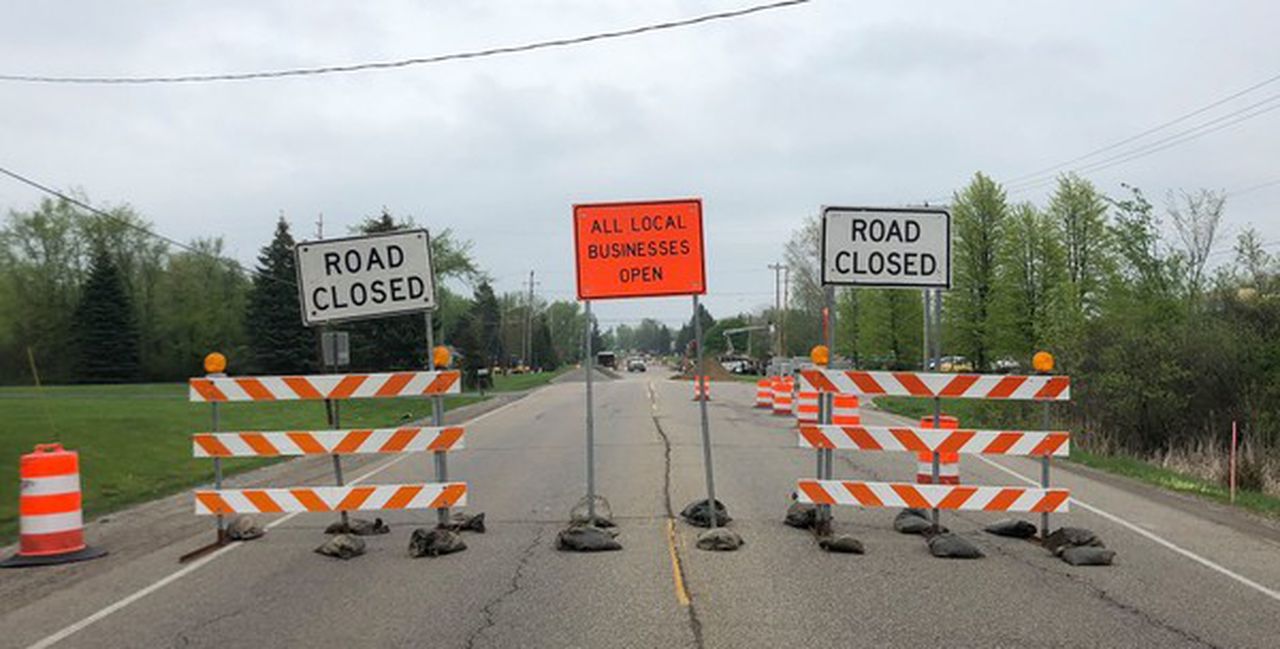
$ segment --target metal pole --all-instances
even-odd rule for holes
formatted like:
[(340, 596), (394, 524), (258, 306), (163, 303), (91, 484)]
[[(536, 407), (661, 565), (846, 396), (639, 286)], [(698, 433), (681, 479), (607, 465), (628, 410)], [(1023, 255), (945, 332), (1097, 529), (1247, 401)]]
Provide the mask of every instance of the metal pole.
[[(214, 469), (215, 490), (221, 490), (223, 481), (223, 474), (221, 457), (213, 457)], [(216, 433), (220, 431), (219, 402), (211, 402), (212, 428), (212, 432)], [(219, 543), (223, 542), (225, 535), (225, 520), (222, 514), (216, 515), (216, 526), (217, 538)]]
[[(827, 367), (830, 368), (835, 356), (836, 305), (836, 288), (828, 285), (825, 289), (825, 295), (827, 318), (827, 325), (824, 342), (828, 351), (828, 358)], [(820, 421), (825, 424), (831, 424), (833, 421), (834, 395), (827, 392), (820, 392)], [(825, 479), (833, 479), (834, 449), (824, 449), (821, 454), (824, 459), (824, 467)], [(831, 508), (827, 505), (827, 520), (831, 521)]]
[(593, 398), (593, 368), (594, 354), (592, 346), (592, 334), (593, 324), (591, 312), (591, 300), (584, 300), (584, 309), (586, 322), (584, 334), (584, 340), (585, 356), (583, 365), (585, 370), (586, 412), (586, 441), (588, 520), (592, 525), (595, 521), (595, 496), (594, 437)]
[(1230, 502), (1234, 505), (1236, 497), (1236, 487), (1238, 432), (1238, 425), (1237, 421), (1233, 420), (1232, 425), (1231, 445), (1229, 461)]
[(923, 307), (923, 318), (922, 359), (922, 371), (926, 372), (930, 371), (930, 361), (932, 357), (932, 348), (931, 319), (930, 315), (931, 307), (930, 297), (928, 288), (921, 291)]
[[(940, 290), (934, 290), (934, 295), (932, 331), (933, 335), (934, 359), (935, 371), (941, 371), (942, 335), (942, 294)], [(940, 454), (935, 450), (932, 455), (932, 482), (936, 485), (940, 483)], [(935, 430), (941, 429), (941, 403), (940, 398), (934, 397), (934, 410), (933, 425)], [(931, 512), (932, 524), (936, 532), (940, 527), (940, 511), (935, 507)]]
[[(1050, 485), (1050, 455), (1046, 454), (1041, 458), (1041, 487), (1047, 489)], [(1044, 511), (1041, 515), (1041, 539), (1044, 540), (1049, 533), (1050, 523), (1050, 514)], [(1051, 425), (1050, 420), (1051, 416), (1049, 400), (1043, 403), (1043, 429), (1049, 432)]]
[[(707, 503), (710, 520), (710, 527), (715, 528), (719, 526), (718, 518), (715, 508), (716, 501), (714, 488), (712, 455), (707, 404), (707, 398), (699, 399), (701, 431), (707, 492)], [(697, 355), (694, 375), (696, 383), (704, 373), (704, 345), (703, 334), (700, 316), (700, 306), (699, 297), (695, 294), (692, 299), (695, 341), (696, 339)]]
[[(431, 311), (426, 311), (424, 315), (426, 330), (427, 352), (426, 350), (428, 370), (433, 372), (437, 370), (434, 351), (435, 345), (434, 330)], [(447, 455), (445, 451), (435, 451), (433, 455), (433, 469), (436, 482), (443, 483), (448, 482)], [(443, 425), (443, 404), (441, 395), (432, 395), (431, 399), (432, 407), (432, 426), (439, 427)], [(437, 509), (437, 520), (439, 527), (449, 524), (450, 512), (448, 508)]]

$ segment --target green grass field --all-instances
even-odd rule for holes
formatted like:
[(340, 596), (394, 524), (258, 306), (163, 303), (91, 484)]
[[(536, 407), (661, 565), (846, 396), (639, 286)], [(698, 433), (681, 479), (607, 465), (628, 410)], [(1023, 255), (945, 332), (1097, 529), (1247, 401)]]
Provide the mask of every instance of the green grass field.
[[(210, 404), (188, 403), (186, 384), (144, 384), (112, 386), (53, 386), (40, 391), (29, 387), (0, 388), (0, 517), (0, 544), (17, 536), (18, 456), (31, 452), (35, 444), (57, 442), (80, 454), (86, 520), (141, 501), (164, 496), (212, 479), (212, 461), (192, 458), (190, 434), (211, 429)], [(221, 430), (326, 429), (323, 402), (295, 402), (221, 404)], [(342, 403), (342, 428), (391, 426), (403, 421), (431, 416), (429, 399), (357, 399)], [(527, 390), (545, 384), (558, 373), (496, 377), (495, 392)], [(279, 460), (248, 458), (224, 461), (224, 469), (229, 475)], [(455, 408), (481, 400), (481, 396), (469, 393), (445, 399), (446, 408)]]
[[(1229, 489), (1223, 485), (1154, 465), (1133, 457), (1093, 454), (1073, 443), (1069, 461), (1113, 474), (1128, 477), (1166, 490), (1193, 495), (1220, 503), (1230, 503)], [(955, 399), (943, 399), (942, 412), (958, 417), (962, 426), (984, 428), (1041, 429), (1043, 405), (1033, 403), (1001, 403)], [(933, 415), (933, 402), (928, 399), (914, 399), (894, 397), (880, 397), (874, 401), (881, 410), (913, 418)], [(1256, 491), (1238, 490), (1235, 506), (1269, 517), (1280, 518), (1280, 498)]]

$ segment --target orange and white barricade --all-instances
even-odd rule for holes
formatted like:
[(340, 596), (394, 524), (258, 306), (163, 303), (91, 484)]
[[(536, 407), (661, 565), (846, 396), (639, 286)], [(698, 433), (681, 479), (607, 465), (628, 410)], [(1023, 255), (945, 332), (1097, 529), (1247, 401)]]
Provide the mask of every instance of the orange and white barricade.
[(860, 403), (858, 397), (852, 394), (835, 394), (832, 398), (832, 410), (831, 423), (834, 425), (857, 425), (861, 423), (860, 410)]
[(789, 415), (792, 411), (793, 398), (792, 391), (793, 387), (786, 378), (781, 378), (773, 382), (773, 399), (772, 404), (773, 414), (778, 415)]
[[(1049, 458), (1069, 454), (1069, 434), (1061, 431), (1022, 431), (961, 429), (956, 418), (943, 416), (935, 429), (932, 416), (921, 419), (919, 426), (864, 426), (859, 424), (799, 425), (799, 447), (822, 450), (895, 451), (914, 453), (917, 458), (917, 484), (833, 480), (829, 470), (818, 478), (797, 481), (798, 502), (827, 506), (836, 505), (1012, 512), (1038, 512), (1045, 516), (1041, 527), (1048, 528), (1047, 514), (1069, 511), (1069, 490), (1050, 488), (1045, 477), (1040, 488), (959, 485), (958, 459), (961, 453), (1030, 456), (1040, 458), (1047, 468)], [(908, 397), (1054, 401), (1069, 400), (1070, 378), (1045, 375), (1025, 376), (896, 372), (870, 372), (808, 368), (800, 371), (802, 385), (826, 392), (840, 394), (904, 396)], [(934, 485), (932, 466), (935, 453), (940, 459), (940, 479)]]
[(66, 450), (56, 444), (38, 444), (31, 453), (23, 455), (19, 461), (19, 550), (16, 555), (0, 563), (0, 567), (21, 567), (56, 564), (91, 559), (105, 555), (107, 551), (88, 546), (84, 540), (78, 452)]
[(693, 383), (694, 389), (692, 401), (706, 400), (707, 401), (711, 400), (709, 386), (709, 377), (705, 376), (695, 376)]
[[(937, 484), (960, 484), (959, 463), (959, 453), (955, 451), (938, 451), (939, 465), (939, 472)], [(917, 452), (917, 461), (916, 484), (934, 484), (933, 473), (933, 451), (928, 451)], [(940, 415), (938, 428), (956, 430), (959, 424), (958, 419), (949, 415)], [(931, 429), (935, 427), (933, 417), (922, 417), (920, 421), (920, 428)]]
[(817, 423), (819, 420), (819, 406), (820, 392), (811, 390), (807, 390), (802, 387), (797, 393), (794, 402), (795, 417), (799, 423)]
[[(302, 431), (263, 431), (203, 432), (192, 435), (193, 456), (213, 459), (216, 463), (223, 458), (322, 455), (334, 456), (337, 486), (248, 489), (221, 489), (220, 478), (213, 489), (201, 489), (194, 492), (196, 514), (220, 516), (241, 513), (336, 512), (388, 510), (429, 509), (445, 510), (466, 504), (468, 488), (465, 482), (418, 483), (391, 485), (342, 485), (339, 460), (342, 455), (422, 452), (443, 453), (463, 448), (464, 429), (457, 426), (435, 427), (409, 426), (390, 428)], [(389, 373), (262, 377), (231, 377), (216, 375), (190, 379), (190, 400), (214, 403), (289, 400), (334, 400), (458, 394), (462, 388), (459, 371), (412, 371)]]
[(768, 378), (757, 380), (756, 387), (755, 408), (771, 408), (773, 395), (772, 379)]

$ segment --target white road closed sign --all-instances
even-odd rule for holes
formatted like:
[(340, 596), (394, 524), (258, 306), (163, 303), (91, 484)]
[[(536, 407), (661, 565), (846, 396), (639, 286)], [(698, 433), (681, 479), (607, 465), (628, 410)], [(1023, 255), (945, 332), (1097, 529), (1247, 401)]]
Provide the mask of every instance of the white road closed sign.
[(913, 209), (850, 207), (824, 207), (822, 211), (822, 257), (821, 280), (823, 285), (840, 285), (912, 288), (951, 288), (951, 248), (950, 215), (946, 210), (925, 208)]
[(295, 250), (303, 322), (308, 326), (329, 322), (374, 318), (433, 309), (436, 303), (428, 233), (424, 230), (409, 230), (358, 237), (298, 243)]

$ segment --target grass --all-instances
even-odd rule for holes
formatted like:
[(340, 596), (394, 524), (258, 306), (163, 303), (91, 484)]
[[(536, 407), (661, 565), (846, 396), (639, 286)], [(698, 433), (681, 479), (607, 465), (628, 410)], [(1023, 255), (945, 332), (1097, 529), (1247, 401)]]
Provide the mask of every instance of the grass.
[[(1073, 447), (1070, 456), (1071, 461), (1116, 475), (1124, 476), (1171, 491), (1190, 494), (1223, 504), (1231, 504), (1229, 489), (1222, 485), (1161, 467), (1131, 457), (1110, 455), (1096, 455)], [(1259, 492), (1238, 489), (1234, 505), (1253, 512), (1274, 518), (1280, 518), (1280, 498)]]
[[(35, 444), (58, 442), (80, 454), (85, 513), (87, 519), (143, 501), (167, 495), (212, 479), (212, 461), (192, 458), (190, 433), (209, 430), (211, 405), (188, 402), (186, 384), (144, 384), (109, 386), (47, 386), (41, 394), (31, 387), (0, 389), (0, 489), (0, 544), (16, 536), (19, 455), (31, 452)], [(324, 429), (326, 425), (323, 402), (228, 403), (220, 405), (222, 430)], [(356, 399), (342, 404), (343, 428), (389, 426), (430, 415), (429, 399)], [(266, 458), (244, 458), (224, 461), (224, 470), (230, 473), (242, 472), (277, 460)], [(455, 408), (482, 400), (474, 393), (445, 398), (446, 408)]]
[[(1188, 494), (1223, 504), (1231, 504), (1229, 488), (1218, 483), (1169, 469), (1130, 456), (1094, 454), (1082, 449), (1078, 444), (1073, 444), (1068, 460), (1078, 464), (1116, 475), (1123, 476), (1169, 491)], [(1042, 429), (1043, 406), (1031, 403), (997, 403), (974, 400), (942, 399), (942, 412), (958, 417), (961, 425), (967, 427), (1000, 427), (1034, 429)], [(1257, 491), (1238, 489), (1234, 506), (1272, 518), (1280, 518), (1280, 498)], [(875, 399), (876, 406), (885, 411), (904, 416), (915, 418), (934, 414), (932, 400), (891, 397), (880, 397)]]
[(556, 377), (568, 371), (571, 367), (565, 366), (552, 372), (543, 372), (539, 373), (498, 375), (494, 376), (494, 383), (493, 392), (511, 392), (527, 390), (546, 384)]

